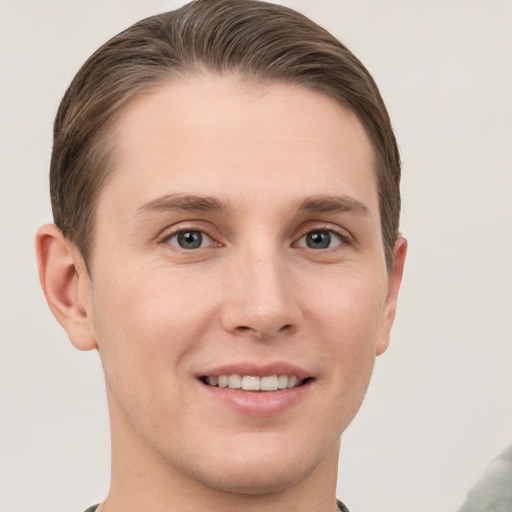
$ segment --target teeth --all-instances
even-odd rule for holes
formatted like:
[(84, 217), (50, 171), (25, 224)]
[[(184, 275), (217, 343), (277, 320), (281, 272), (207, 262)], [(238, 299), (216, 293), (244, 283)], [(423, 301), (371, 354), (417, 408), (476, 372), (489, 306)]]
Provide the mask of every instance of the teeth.
[(218, 377), (208, 377), (207, 376), (206, 381), (209, 385), (216, 386), (218, 385)]
[(232, 375), (209, 376), (205, 378), (205, 382), (211, 386), (223, 388), (242, 389), (245, 391), (275, 391), (279, 389), (287, 389), (295, 387), (303, 383), (294, 375), (274, 375), (261, 377), (255, 376), (241, 376), (236, 374)]
[(281, 389), (285, 389), (288, 387), (289, 377), (286, 375), (282, 375), (278, 376), (278, 388)]
[(246, 391), (258, 391), (262, 388), (260, 386), (261, 382), (261, 381), (260, 377), (254, 376), (244, 376), (242, 379), (242, 389)]
[(266, 376), (261, 378), (261, 390), (266, 391), (274, 391), (278, 389), (278, 377), (275, 375), (271, 376)]
[(298, 381), (297, 377), (292, 375), (292, 376), (289, 377), (287, 388), (292, 388), (296, 386), (298, 382)]
[(239, 375), (230, 375), (228, 378), (228, 387), (230, 388), (237, 389), (242, 387), (242, 377)]

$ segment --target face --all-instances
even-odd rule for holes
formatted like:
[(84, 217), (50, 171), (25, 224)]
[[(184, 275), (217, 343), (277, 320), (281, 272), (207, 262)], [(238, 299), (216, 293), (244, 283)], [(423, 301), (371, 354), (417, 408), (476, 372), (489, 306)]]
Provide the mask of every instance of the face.
[(119, 156), (116, 171), (99, 198), (90, 284), (86, 300), (89, 322), (104, 365), (112, 424), (114, 450), (137, 453), (138, 460), (150, 461), (211, 488), (257, 493), (275, 490), (298, 483), (317, 468), (335, 464), (339, 438), (359, 407), (369, 381), (376, 355), (385, 350), (393, 317), (399, 278), (385, 266), (371, 144), (357, 118), (321, 94), (288, 85), (254, 85), (234, 76), (204, 77), (168, 83), (153, 93), (137, 98), (126, 108), (115, 129)]

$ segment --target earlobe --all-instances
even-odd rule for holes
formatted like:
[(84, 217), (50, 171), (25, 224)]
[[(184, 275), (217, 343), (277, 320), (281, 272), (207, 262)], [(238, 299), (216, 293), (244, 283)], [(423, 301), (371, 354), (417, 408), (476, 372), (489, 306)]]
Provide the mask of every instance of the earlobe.
[(36, 236), (36, 249), (40, 282), (48, 304), (56, 319), (66, 331), (70, 340), (74, 346), (81, 350), (91, 350), (97, 347), (92, 323), (90, 303), (90, 278), (80, 253), (70, 242), (66, 240), (59, 229), (53, 224), (46, 224), (39, 229)]
[(381, 330), (379, 339), (376, 348), (376, 355), (380, 355), (388, 348), (390, 339), (390, 332), (395, 318), (398, 295), (402, 279), (407, 249), (407, 240), (400, 235), (395, 242), (394, 249), (394, 258), (393, 267), (389, 274), (388, 291), (383, 310)]

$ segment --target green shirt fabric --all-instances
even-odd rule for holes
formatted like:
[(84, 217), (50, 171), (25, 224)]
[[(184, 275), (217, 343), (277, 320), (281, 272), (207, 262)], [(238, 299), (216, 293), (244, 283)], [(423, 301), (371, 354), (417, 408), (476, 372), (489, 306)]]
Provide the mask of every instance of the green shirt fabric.
[[(349, 511), (343, 503), (338, 500), (337, 499), (338, 508), (340, 512), (349, 512)], [(95, 512), (99, 504), (97, 505), (95, 505), (87, 509), (85, 512)]]
[(349, 510), (341, 501), (337, 500), (338, 508), (341, 512), (349, 512)]

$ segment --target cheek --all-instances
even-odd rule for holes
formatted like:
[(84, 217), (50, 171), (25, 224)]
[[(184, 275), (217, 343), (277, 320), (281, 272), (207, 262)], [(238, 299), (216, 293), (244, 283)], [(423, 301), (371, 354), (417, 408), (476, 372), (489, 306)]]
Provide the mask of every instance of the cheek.
[(94, 324), (99, 348), (107, 375), (117, 375), (120, 380), (124, 374), (132, 378), (137, 375), (147, 382), (154, 381), (157, 375), (170, 379), (176, 373), (168, 370), (175, 366), (177, 371), (182, 367), (181, 362), (198, 348), (204, 330), (214, 316), (214, 302), (204, 295), (204, 289), (200, 282), (162, 272), (140, 271), (127, 270), (105, 274), (105, 278), (98, 277), (94, 292)]
[(308, 297), (307, 309), (310, 315), (316, 317), (316, 324), (322, 325), (324, 330), (329, 331), (329, 339), (335, 340), (338, 346), (342, 345), (357, 352), (363, 351), (363, 347), (374, 343), (378, 335), (387, 290), (385, 281), (378, 275), (372, 276), (345, 273), (331, 278), (328, 287), (323, 287), (324, 293), (315, 292), (310, 289), (304, 291), (304, 296)]
[(355, 277), (344, 276), (336, 281), (337, 285), (332, 287), (329, 292), (312, 296), (309, 306), (309, 313), (312, 326), (316, 326), (317, 333), (323, 333), (323, 347), (319, 345), (319, 350), (326, 350), (323, 365), (325, 375), (329, 375), (328, 385), (335, 389), (336, 396), (335, 400), (340, 404), (339, 413), (342, 417), (351, 417), (357, 410), (367, 388), (374, 366), (382, 316), (382, 309), (386, 294), (386, 288), (381, 279), (368, 279), (356, 275)]

